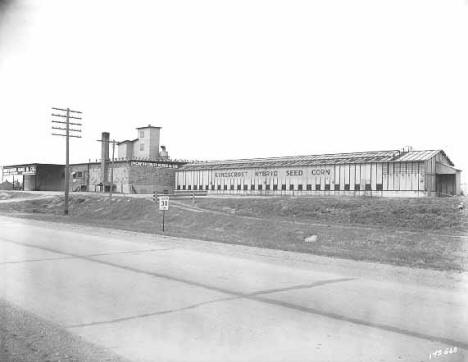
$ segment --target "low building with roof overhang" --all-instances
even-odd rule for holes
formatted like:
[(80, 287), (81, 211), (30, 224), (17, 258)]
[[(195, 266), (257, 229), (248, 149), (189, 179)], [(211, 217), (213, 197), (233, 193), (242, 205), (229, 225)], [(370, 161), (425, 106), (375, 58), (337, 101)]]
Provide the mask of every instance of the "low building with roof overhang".
[(15, 188), (19, 188), (25, 191), (64, 191), (64, 165), (56, 164), (32, 163), (27, 164), (19, 164), (3, 166), (2, 169), (2, 182), (7, 181), (15, 185)]

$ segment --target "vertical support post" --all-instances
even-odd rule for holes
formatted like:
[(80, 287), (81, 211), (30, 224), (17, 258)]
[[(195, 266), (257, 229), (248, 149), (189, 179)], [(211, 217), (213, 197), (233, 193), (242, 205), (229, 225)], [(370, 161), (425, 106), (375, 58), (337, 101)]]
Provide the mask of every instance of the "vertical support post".
[(112, 156), (111, 173), (110, 188), (110, 192), (109, 197), (112, 198), (112, 192), (114, 181), (113, 175), (114, 173), (114, 164), (115, 146), (115, 140), (112, 140)]
[(163, 215), (162, 228), (163, 233), (165, 230), (165, 210), (163, 210)]
[(69, 122), (70, 110), (68, 107), (66, 110), (66, 157), (65, 176), (64, 207), (64, 215), (68, 215), (69, 211), (69, 156), (69, 144), (70, 126)]

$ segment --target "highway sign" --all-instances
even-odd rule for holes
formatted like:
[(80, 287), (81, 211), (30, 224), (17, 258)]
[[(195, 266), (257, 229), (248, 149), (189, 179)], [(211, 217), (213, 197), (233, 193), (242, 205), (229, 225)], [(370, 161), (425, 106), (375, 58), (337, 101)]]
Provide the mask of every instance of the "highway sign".
[(159, 210), (163, 211), (167, 211), (169, 208), (169, 196), (159, 196)]

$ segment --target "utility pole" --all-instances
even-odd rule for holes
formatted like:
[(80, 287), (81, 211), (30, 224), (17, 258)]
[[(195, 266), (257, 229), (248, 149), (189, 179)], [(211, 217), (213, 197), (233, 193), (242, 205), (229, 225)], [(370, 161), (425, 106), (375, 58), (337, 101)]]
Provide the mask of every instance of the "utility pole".
[[(114, 181), (113, 177), (114, 173), (114, 169), (115, 149), (115, 144), (119, 142), (114, 139), (112, 140), (104, 140), (100, 139), (102, 140), (96, 140), (99, 142), (112, 143), (112, 150), (111, 169), (110, 182), (110, 186), (109, 191), (110, 189), (109, 196), (111, 199), (112, 197), (113, 181)], [(102, 186), (105, 188), (105, 185)]]
[[(69, 177), (70, 173), (69, 166), (69, 138), (71, 137), (78, 138), (82, 137), (73, 132), (82, 132), (78, 127), (82, 127), (82, 123), (70, 122), (70, 119), (75, 120), (80, 120), (83, 118), (70, 114), (77, 114), (81, 116), (82, 112), (72, 110), (68, 108), (65, 109), (61, 108), (52, 107), (53, 110), (58, 112), (52, 114), (53, 118), (54, 117), (64, 118), (66, 120), (52, 120), (52, 123), (57, 123), (65, 126), (65, 128), (61, 127), (56, 127), (52, 126), (52, 130), (58, 130), (58, 133), (52, 133), (52, 135), (58, 136), (62, 136), (66, 138), (66, 156), (65, 177), (64, 194), (65, 192), (64, 203), (64, 215), (68, 216), (69, 196)], [(70, 128), (70, 125), (77, 127), (77, 128)]]

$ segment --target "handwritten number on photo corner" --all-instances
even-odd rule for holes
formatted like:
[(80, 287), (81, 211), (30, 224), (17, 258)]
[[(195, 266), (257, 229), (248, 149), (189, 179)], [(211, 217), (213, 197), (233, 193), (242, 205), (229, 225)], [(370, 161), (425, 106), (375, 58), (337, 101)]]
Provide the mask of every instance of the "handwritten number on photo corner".
[(439, 357), (443, 355), (446, 355), (455, 353), (458, 351), (457, 347), (448, 347), (444, 349), (445, 350), (440, 349), (433, 352), (429, 354), (429, 359), (431, 359)]

